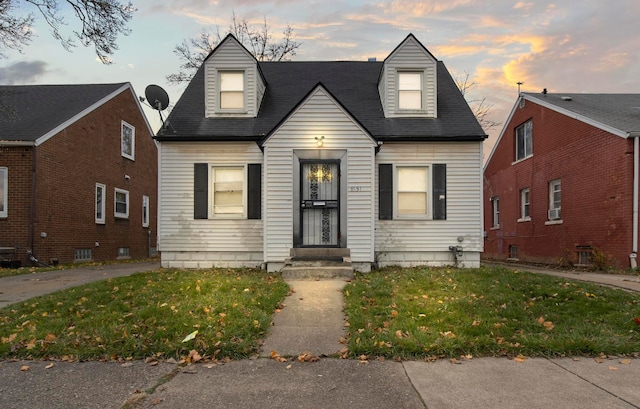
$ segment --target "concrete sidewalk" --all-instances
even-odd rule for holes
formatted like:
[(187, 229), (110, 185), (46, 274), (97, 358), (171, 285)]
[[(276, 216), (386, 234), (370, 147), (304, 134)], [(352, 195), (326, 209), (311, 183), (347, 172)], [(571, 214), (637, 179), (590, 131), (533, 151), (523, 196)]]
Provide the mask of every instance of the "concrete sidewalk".
[(640, 276), (612, 274), (599, 273), (583, 271), (559, 270), (551, 268), (546, 268), (515, 263), (483, 262), (483, 265), (497, 266), (511, 269), (539, 274), (551, 275), (564, 278), (590, 282), (600, 284), (606, 286), (640, 293)]
[[(206, 363), (184, 366), (173, 363), (115, 362), (90, 362), (10, 361), (0, 362), (0, 408), (16, 409), (37, 408), (155, 408), (190, 409), (202, 407), (221, 408), (413, 408), (445, 409), (470, 408), (640, 408), (640, 388), (636, 385), (640, 375), (640, 359), (614, 358), (566, 358), (560, 359), (528, 358), (520, 362), (503, 358), (482, 358), (454, 360), (393, 362), (376, 360), (368, 362), (332, 358), (342, 346), (339, 339), (345, 334), (342, 291), (345, 282), (338, 280), (288, 281), (294, 290), (284, 302), (284, 308), (274, 316), (274, 326), (262, 349), (262, 357), (220, 364)], [(43, 289), (42, 282), (53, 281), (65, 288), (79, 282), (71, 278), (74, 274), (30, 281), (31, 275), (18, 280), (16, 285), (25, 287), (22, 297)], [(127, 272), (105, 266), (104, 270), (93, 271), (97, 279)], [(315, 362), (300, 362), (296, 355), (307, 351), (320, 359)], [(272, 350), (291, 358), (284, 362), (267, 358)], [(133, 270), (143, 271), (138, 264)], [(2, 292), (6, 282), (1, 279)]]
[(139, 272), (151, 271), (160, 268), (160, 261), (142, 262), (100, 265), (49, 271), (45, 272), (12, 276), (0, 278), (0, 308), (31, 298), (42, 295), (92, 282), (110, 278), (130, 275)]
[(538, 358), (517, 362), (503, 358), (488, 358), (474, 359), (454, 364), (447, 360), (431, 362), (390, 362), (372, 361), (367, 363), (333, 358), (323, 358), (313, 363), (293, 361), (281, 362), (265, 358), (236, 361), (225, 364), (198, 364), (180, 368), (174, 364), (162, 363), (154, 366), (138, 361), (126, 364), (93, 362), (77, 363), (47, 362), (20, 361), (0, 363), (0, 407), (7, 409), (48, 408), (160, 408), (185, 409), (202, 408), (344, 408), (355, 409), (400, 408), (459, 409), (476, 408), (510, 409), (527, 408), (564, 408), (568, 409), (603, 408), (640, 408), (640, 388), (636, 385), (640, 375), (640, 360), (609, 359), (599, 362), (591, 358), (549, 360)]

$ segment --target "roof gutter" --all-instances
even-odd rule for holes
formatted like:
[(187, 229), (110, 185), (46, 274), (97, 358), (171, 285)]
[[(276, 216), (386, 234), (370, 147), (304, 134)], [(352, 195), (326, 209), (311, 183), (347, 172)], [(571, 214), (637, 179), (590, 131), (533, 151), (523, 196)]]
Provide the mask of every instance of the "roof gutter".
[(0, 140), (0, 147), (31, 147), (36, 145), (37, 144), (33, 141), (16, 141)]

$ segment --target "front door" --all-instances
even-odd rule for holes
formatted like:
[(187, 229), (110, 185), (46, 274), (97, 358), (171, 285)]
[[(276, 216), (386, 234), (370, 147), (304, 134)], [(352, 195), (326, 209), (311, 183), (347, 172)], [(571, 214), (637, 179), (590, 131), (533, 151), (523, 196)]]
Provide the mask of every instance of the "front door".
[(301, 161), (301, 173), (300, 177), (301, 183), (301, 213), (300, 234), (303, 246), (328, 247), (339, 247), (339, 212), (339, 178), (339, 161), (314, 161)]

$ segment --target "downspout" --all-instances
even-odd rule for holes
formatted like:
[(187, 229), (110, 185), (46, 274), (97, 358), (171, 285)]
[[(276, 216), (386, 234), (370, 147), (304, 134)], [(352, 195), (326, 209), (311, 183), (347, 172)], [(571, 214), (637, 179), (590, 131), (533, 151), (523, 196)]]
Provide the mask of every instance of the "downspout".
[(37, 145), (33, 144), (32, 169), (32, 180), (31, 191), (30, 206), (29, 215), (28, 246), (27, 250), (31, 258), (33, 251), (34, 243), (35, 217), (36, 195), (37, 191), (36, 186), (37, 155)]
[(628, 135), (634, 139), (633, 176), (633, 214), (632, 221), (633, 225), (632, 230), (632, 251), (629, 256), (630, 260), (630, 267), (634, 270), (637, 266), (638, 238), (638, 218), (639, 196), (639, 189), (638, 185), (639, 181), (640, 149), (640, 133), (631, 133)]

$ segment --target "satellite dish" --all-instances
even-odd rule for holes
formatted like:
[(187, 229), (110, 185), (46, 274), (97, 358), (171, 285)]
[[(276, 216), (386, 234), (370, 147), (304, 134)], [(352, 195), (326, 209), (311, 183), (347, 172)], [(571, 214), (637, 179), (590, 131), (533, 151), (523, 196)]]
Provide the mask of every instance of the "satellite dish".
[(148, 85), (145, 90), (145, 95), (146, 99), (153, 109), (160, 111), (164, 110), (168, 107), (169, 103), (169, 98), (167, 93), (164, 89), (159, 86), (155, 85)]

